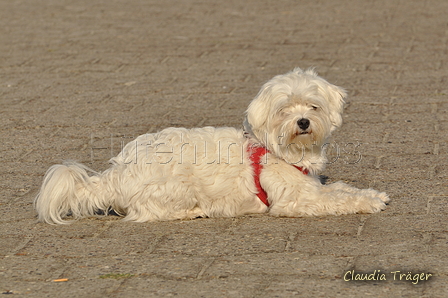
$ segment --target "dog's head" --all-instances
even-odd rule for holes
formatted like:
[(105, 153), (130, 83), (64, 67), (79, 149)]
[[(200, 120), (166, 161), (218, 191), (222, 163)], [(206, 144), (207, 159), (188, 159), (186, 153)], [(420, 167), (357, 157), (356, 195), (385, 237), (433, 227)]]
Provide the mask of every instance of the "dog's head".
[(296, 67), (292, 72), (274, 77), (263, 86), (246, 111), (245, 130), (252, 135), (264, 146), (278, 156), (284, 158), (288, 155), (295, 155), (298, 150), (309, 149), (313, 146), (321, 146), (334, 130), (342, 124), (342, 114), (346, 92), (341, 88), (331, 84), (322, 78), (312, 69), (304, 71)]

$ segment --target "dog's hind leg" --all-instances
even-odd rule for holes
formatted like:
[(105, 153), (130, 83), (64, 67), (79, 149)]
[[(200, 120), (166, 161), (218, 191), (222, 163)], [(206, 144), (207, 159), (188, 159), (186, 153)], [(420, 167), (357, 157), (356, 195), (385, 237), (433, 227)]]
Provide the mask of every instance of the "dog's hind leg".
[(203, 217), (207, 217), (203, 211), (198, 207), (194, 207), (190, 209), (186, 209), (175, 211), (169, 210), (162, 208), (157, 208), (145, 206), (138, 204), (128, 207), (127, 209), (126, 216), (123, 220), (128, 221), (140, 222), (157, 221), (180, 220), (185, 219), (191, 219)]
[[(121, 198), (117, 200), (122, 208), (125, 216), (124, 221), (144, 222), (149, 221), (160, 221), (182, 219), (192, 219), (198, 217), (205, 217), (206, 215), (198, 205), (193, 186), (179, 176), (164, 177), (152, 178), (135, 184), (131, 188), (133, 192), (127, 191)], [(133, 182), (135, 183), (135, 178), (123, 184), (128, 186)]]

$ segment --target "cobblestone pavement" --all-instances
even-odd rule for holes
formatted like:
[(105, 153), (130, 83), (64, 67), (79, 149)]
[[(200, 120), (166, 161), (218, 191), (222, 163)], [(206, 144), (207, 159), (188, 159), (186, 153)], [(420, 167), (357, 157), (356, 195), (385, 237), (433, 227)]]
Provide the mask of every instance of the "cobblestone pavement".
[[(0, 293), (26, 297), (141, 297), (164, 296), (195, 297), (380, 297), (446, 297), (448, 290), (448, 192), (447, 188), (448, 70), (448, 2), (436, 0), (307, 1), (277, 0), (222, 1), (54, 0), (0, 0), (0, 104), (1, 108), (0, 261)], [(233, 219), (214, 219), (136, 224), (122, 222), (115, 216), (88, 218), (66, 227), (37, 223), (32, 203), (47, 167), (66, 159), (78, 160), (97, 170), (107, 169), (108, 159), (118, 153), (122, 145), (138, 135), (170, 126), (241, 126), (244, 110), (265, 80), (296, 67), (316, 67), (320, 75), (350, 91), (342, 129), (333, 136), (332, 162), (324, 173), (332, 181), (343, 180), (357, 187), (371, 187), (387, 192), (393, 200), (387, 210), (378, 214), (309, 218), (273, 218), (266, 215), (249, 216)], [(376, 280), (354, 281), (361, 272)]]

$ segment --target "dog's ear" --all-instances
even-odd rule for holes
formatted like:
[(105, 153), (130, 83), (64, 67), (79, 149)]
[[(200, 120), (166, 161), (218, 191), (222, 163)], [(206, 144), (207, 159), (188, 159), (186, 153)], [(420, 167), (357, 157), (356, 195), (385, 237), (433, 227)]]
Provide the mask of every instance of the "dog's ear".
[(328, 96), (330, 111), (330, 118), (332, 125), (331, 132), (342, 125), (342, 115), (345, 103), (345, 99), (347, 95), (346, 91), (343, 88), (330, 84), (328, 88)]
[(271, 93), (270, 91), (271, 87), (269, 83), (266, 83), (261, 89), (257, 95), (252, 101), (246, 111), (245, 128), (249, 133), (249, 128), (252, 133), (258, 138), (257, 132), (263, 130), (268, 121), (268, 119), (270, 112), (269, 97)]

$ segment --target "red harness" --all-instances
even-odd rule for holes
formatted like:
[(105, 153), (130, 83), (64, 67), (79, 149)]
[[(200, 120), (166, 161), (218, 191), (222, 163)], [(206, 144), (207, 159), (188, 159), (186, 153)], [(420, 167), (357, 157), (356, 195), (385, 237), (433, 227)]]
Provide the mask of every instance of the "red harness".
[[(250, 154), (249, 159), (251, 160), (251, 164), (254, 170), (254, 181), (258, 191), (257, 195), (264, 204), (269, 207), (270, 205), (268, 199), (267, 193), (262, 187), (260, 183), (260, 177), (261, 171), (263, 167), (261, 162), (261, 158), (267, 153), (270, 152), (266, 148), (262, 147), (255, 147), (249, 146), (247, 150)], [(308, 169), (292, 165), (304, 174), (308, 176), (309, 172)]]

